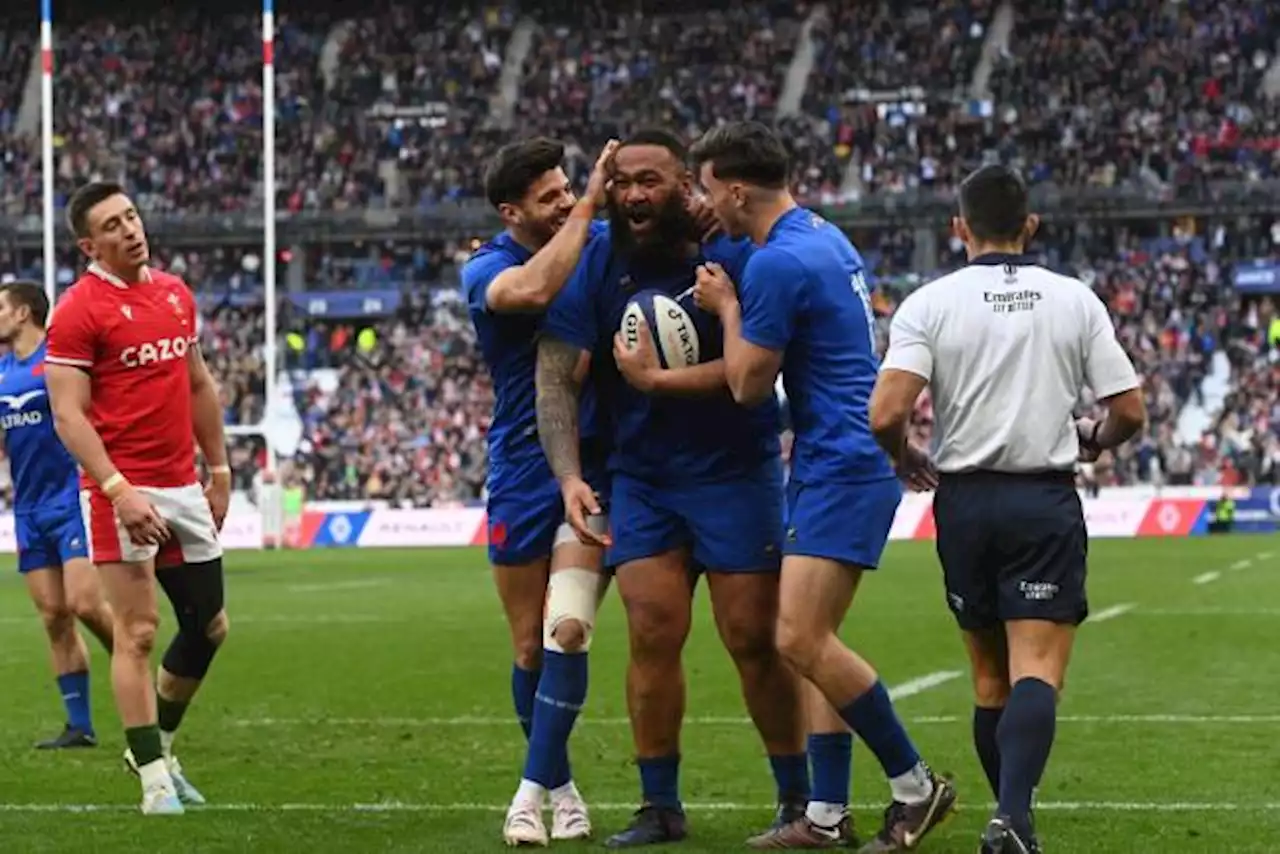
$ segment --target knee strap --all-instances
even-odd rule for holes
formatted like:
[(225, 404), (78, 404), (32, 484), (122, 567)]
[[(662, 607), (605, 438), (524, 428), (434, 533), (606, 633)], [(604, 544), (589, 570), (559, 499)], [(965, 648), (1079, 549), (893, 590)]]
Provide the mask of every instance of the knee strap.
[(600, 573), (591, 570), (571, 567), (559, 570), (551, 574), (549, 579), (544, 622), (544, 648), (556, 652), (565, 652), (554, 637), (555, 629), (566, 620), (575, 619), (583, 625), (585, 636), (580, 652), (588, 651), (591, 643), (599, 598), (599, 592), (604, 579)]
[(204, 679), (219, 646), (209, 636), (209, 628), (224, 608), (224, 584), (222, 563), (220, 559), (198, 563), (187, 563), (157, 571), (157, 578), (169, 599), (174, 610), (179, 629), (166, 651), (162, 662), (165, 670), (179, 678)]

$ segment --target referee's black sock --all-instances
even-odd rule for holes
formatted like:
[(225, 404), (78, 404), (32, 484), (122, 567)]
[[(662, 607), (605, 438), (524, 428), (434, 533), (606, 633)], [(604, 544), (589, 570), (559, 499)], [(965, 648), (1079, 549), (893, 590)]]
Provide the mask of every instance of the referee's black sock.
[(998, 727), (1004, 711), (1004, 707), (989, 708), (975, 705), (973, 716), (973, 740), (978, 757), (989, 782), (993, 796), (1000, 797), (1000, 774), (1001, 756), (997, 736)]
[(999, 776), (999, 813), (1009, 816), (1016, 829), (1030, 831), (1030, 815), (1034, 790), (1039, 783), (1048, 760), (1056, 730), (1056, 692), (1051, 685), (1037, 678), (1023, 678), (1014, 685), (997, 729), (997, 740), (1001, 762)]

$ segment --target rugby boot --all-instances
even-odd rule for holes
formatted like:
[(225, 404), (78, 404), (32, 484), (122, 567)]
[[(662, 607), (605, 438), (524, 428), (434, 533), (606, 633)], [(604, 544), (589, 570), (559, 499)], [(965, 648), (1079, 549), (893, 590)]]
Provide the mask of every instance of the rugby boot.
[(546, 846), (549, 842), (548, 833), (543, 821), (541, 804), (530, 800), (518, 799), (510, 805), (504, 822), (503, 833), (504, 842), (510, 847), (529, 846)]
[(1041, 849), (1033, 829), (1029, 832), (1019, 832), (1013, 825), (1007, 816), (995, 815), (988, 824), (981, 838), (979, 854), (1041, 854)]
[(660, 807), (646, 803), (635, 813), (629, 827), (609, 838), (605, 844), (605, 848), (618, 849), (681, 841), (687, 837), (687, 821), (683, 809), (678, 807)]
[(914, 849), (931, 830), (950, 817), (956, 805), (957, 791), (952, 781), (947, 777), (928, 772), (934, 788), (930, 797), (918, 804), (909, 805), (894, 800), (885, 811), (883, 826), (879, 833), (860, 849), (860, 854), (880, 854)]
[(44, 750), (68, 749), (77, 748), (91, 748), (97, 746), (96, 736), (93, 732), (74, 727), (68, 723), (59, 735), (53, 738), (38, 742), (33, 746), (37, 749)]
[(776, 825), (766, 832), (747, 840), (748, 847), (757, 850), (812, 850), (846, 848), (856, 848), (858, 844), (852, 818), (846, 814), (835, 827), (830, 828), (819, 826), (803, 815), (783, 825)]
[(551, 797), (552, 824), (551, 840), (577, 840), (591, 838), (592, 828), (588, 808), (577, 787), (570, 783), (567, 792), (559, 796), (553, 793)]
[[(181, 764), (173, 754), (164, 757), (177, 795), (183, 803), (191, 805), (202, 805), (206, 803), (205, 797), (186, 778)], [(131, 773), (138, 774), (138, 767), (131, 750), (125, 749), (124, 760), (127, 768)]]

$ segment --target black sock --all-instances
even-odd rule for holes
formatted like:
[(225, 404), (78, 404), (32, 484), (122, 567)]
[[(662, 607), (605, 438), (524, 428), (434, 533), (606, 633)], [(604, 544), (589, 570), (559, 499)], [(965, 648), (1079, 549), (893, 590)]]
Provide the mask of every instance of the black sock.
[(1056, 693), (1053, 687), (1040, 679), (1024, 677), (1014, 685), (997, 730), (997, 739), (1000, 756), (999, 812), (1009, 817), (1017, 829), (1029, 832), (1031, 804), (1034, 790), (1039, 783), (1048, 760), (1054, 738), (1056, 725)]
[(1000, 765), (1001, 759), (999, 745), (997, 739), (997, 729), (1004, 711), (1004, 707), (992, 708), (975, 706), (973, 716), (973, 740), (976, 751), (995, 797), (999, 797)]
[(189, 705), (187, 702), (169, 700), (157, 694), (157, 709), (159, 730), (169, 733), (176, 732)]
[(125, 729), (125, 735), (128, 746), (132, 753), (136, 765), (140, 768), (162, 758), (162, 752), (159, 727), (153, 724)]

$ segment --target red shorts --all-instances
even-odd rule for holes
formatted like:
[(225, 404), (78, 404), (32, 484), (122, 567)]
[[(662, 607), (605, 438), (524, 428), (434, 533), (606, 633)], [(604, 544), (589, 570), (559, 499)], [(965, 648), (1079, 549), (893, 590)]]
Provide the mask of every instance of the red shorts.
[(201, 485), (197, 483), (181, 487), (160, 488), (139, 486), (134, 488), (149, 498), (167, 524), (172, 535), (164, 545), (135, 545), (119, 520), (109, 499), (98, 490), (82, 490), (81, 507), (89, 542), (89, 557), (96, 564), (121, 562), (140, 563), (155, 559), (156, 567), (170, 567), (185, 563), (207, 562), (222, 557), (222, 549), (218, 533)]

